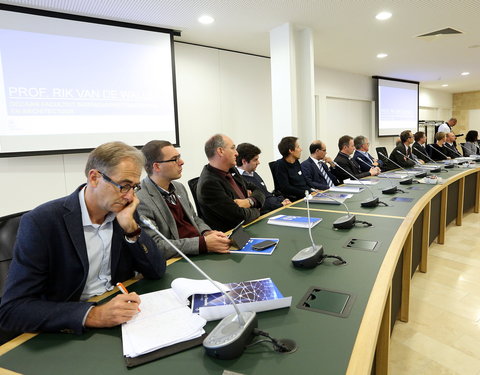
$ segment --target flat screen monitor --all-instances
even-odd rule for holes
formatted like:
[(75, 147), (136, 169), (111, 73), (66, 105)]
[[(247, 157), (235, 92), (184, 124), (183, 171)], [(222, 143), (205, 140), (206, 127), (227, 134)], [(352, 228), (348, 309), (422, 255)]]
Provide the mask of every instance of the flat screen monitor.
[(150, 27), (62, 14), (4, 5), (0, 5), (0, 156), (21, 156), (28, 154), (65, 153), (88, 151), (103, 143), (111, 141), (123, 141), (133, 146), (140, 146), (153, 139), (163, 139), (179, 146), (175, 83), (173, 44), (174, 31)]

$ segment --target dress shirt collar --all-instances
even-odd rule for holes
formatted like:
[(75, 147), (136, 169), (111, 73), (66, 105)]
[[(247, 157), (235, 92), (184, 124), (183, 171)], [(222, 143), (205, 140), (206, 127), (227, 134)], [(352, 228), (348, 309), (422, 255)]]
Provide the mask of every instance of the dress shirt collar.
[(237, 169), (240, 175), (246, 175), (244, 176), (254, 177), (254, 173), (256, 172), (248, 172), (242, 168), (241, 167), (237, 167)]

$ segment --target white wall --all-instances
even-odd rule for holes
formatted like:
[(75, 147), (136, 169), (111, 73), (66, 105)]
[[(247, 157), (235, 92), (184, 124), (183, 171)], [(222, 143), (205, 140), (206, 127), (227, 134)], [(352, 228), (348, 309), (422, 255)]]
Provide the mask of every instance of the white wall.
[[(175, 43), (178, 104), (181, 152), (185, 162), (182, 182), (199, 175), (206, 160), (203, 149), (204, 144), (208, 137), (218, 132), (227, 134), (237, 143), (250, 142), (259, 146), (262, 150), (261, 158), (264, 162), (258, 169), (269, 186), (273, 187), (267, 162), (273, 159), (272, 136), (270, 73), (269, 59), (229, 52), (208, 48)], [(0, 174), (2, 183), (0, 185), (0, 216), (33, 208), (46, 201), (67, 195), (85, 180), (83, 171), (88, 154), (68, 154), (62, 155), (37, 156), (12, 158), (0, 158)]]

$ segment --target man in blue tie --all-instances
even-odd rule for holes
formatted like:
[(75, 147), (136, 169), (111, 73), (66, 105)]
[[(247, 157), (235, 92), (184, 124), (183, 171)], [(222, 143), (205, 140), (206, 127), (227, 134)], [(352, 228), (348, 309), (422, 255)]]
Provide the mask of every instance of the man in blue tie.
[(353, 158), (357, 163), (359, 165), (362, 172), (367, 172), (373, 167), (378, 167), (382, 169), (383, 165), (382, 161), (374, 158), (369, 152), (369, 146), (370, 144), (368, 138), (360, 135), (354, 138), (355, 154), (354, 152)]
[(331, 158), (326, 155), (326, 145), (319, 140), (317, 140), (312, 142), (309, 148), (310, 152), (310, 157), (301, 163), (301, 167), (303, 175), (309, 186), (311, 186), (319, 190), (326, 190), (339, 183), (337, 179), (330, 171), (330, 167), (334, 167), (334, 164)]

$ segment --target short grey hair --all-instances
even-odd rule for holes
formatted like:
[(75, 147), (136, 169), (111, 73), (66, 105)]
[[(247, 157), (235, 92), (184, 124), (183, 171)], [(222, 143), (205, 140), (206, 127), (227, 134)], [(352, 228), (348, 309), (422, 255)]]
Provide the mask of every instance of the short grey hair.
[(220, 134), (215, 134), (205, 142), (205, 153), (208, 159), (214, 158), (217, 148), (221, 147), (225, 147), (224, 135)]
[(145, 158), (141, 151), (122, 142), (114, 142), (104, 143), (93, 150), (89, 155), (85, 169), (85, 174), (87, 177), (90, 170), (95, 169), (107, 174), (111, 174), (120, 163), (126, 159), (130, 160), (137, 164), (141, 169), (145, 163)]
[(355, 149), (359, 150), (366, 142), (367, 138), (364, 136), (361, 135), (354, 138), (354, 143)]

